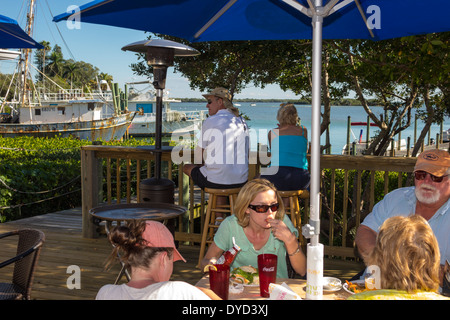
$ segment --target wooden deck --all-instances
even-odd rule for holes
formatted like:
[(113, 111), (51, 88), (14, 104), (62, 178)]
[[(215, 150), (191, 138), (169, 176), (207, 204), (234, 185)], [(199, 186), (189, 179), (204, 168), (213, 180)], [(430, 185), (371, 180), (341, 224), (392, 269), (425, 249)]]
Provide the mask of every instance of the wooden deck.
[[(21, 228), (34, 228), (42, 230), (46, 236), (46, 240), (40, 258), (33, 285), (31, 297), (37, 300), (93, 300), (100, 287), (114, 282), (119, 270), (118, 264), (108, 271), (104, 271), (104, 263), (111, 251), (111, 246), (104, 236), (97, 239), (86, 239), (81, 236), (82, 221), (81, 216), (81, 208), (74, 209), (57, 212), (0, 224), (0, 233)], [(172, 280), (181, 280), (194, 284), (202, 277), (202, 272), (195, 268), (198, 258), (199, 246), (180, 245), (179, 250), (188, 262), (175, 262)], [(324, 276), (333, 276), (343, 279), (348, 279), (362, 269), (362, 264), (354, 262), (325, 259)], [(68, 267), (73, 265), (77, 266), (81, 269), (80, 278), (81, 289), (70, 289), (67, 284), (73, 273), (67, 273)], [(2, 243), (0, 250), (0, 261), (10, 257), (13, 249), (10, 245)], [(0, 274), (0, 282), (10, 281), (13, 268), (3, 268)]]

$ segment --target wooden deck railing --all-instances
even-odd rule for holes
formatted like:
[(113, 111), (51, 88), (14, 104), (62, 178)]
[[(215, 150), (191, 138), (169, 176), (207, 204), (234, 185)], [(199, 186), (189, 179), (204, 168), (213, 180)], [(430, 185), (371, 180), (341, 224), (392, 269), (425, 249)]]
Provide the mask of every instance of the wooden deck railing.
[[(393, 189), (411, 184), (407, 174), (413, 171), (416, 158), (401, 157), (321, 155), (322, 180), (321, 191), (321, 240), (325, 245), (325, 253), (329, 255), (353, 257), (353, 237), (357, 227), (376, 202)], [(152, 147), (118, 147), (89, 145), (81, 148), (83, 236), (88, 238), (95, 237), (97, 232), (93, 220), (89, 214), (90, 209), (104, 203), (113, 204), (125, 201), (129, 203), (139, 198), (139, 185), (142, 180), (152, 176), (153, 164), (155, 156)], [(199, 189), (195, 190), (193, 183), (182, 172), (182, 165), (172, 163), (170, 149), (162, 153), (163, 169), (162, 176), (175, 181), (179, 191), (176, 203), (188, 208), (187, 216), (180, 218), (175, 236), (178, 241), (200, 242), (200, 234), (194, 231), (194, 222), (198, 217), (202, 226), (205, 209), (205, 194)], [(252, 161), (249, 177), (253, 177), (259, 172), (258, 153), (251, 153)], [(307, 209), (303, 210), (302, 223), (308, 222)]]

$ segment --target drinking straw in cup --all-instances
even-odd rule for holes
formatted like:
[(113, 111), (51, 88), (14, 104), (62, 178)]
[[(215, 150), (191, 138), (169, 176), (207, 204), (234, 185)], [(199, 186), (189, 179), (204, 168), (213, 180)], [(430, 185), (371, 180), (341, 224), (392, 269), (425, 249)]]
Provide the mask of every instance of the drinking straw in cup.
[(259, 254), (258, 257), (258, 267), (260, 287), (260, 295), (263, 297), (270, 297), (269, 288), (269, 283), (276, 283), (277, 265), (277, 255), (271, 254)]
[(209, 267), (209, 276), (210, 286), (211, 290), (215, 292), (218, 296), (224, 300), (228, 300), (229, 289), (230, 267), (229, 265), (219, 264), (215, 264), (214, 267)]

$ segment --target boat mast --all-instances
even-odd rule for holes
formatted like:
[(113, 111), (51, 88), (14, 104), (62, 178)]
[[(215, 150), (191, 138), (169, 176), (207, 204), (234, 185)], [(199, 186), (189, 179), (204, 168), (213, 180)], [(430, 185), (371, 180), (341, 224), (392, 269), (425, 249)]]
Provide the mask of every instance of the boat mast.
[[(29, 104), (27, 92), (28, 91), (27, 84), (27, 79), (29, 59), (31, 50), (26, 48), (22, 50), (24, 56), (24, 60), (22, 63), (22, 95), (21, 100), (22, 106)], [(29, 0), (29, 9), (27, 15), (27, 20), (26, 33), (31, 37), (32, 37), (34, 21), (34, 14), (35, 0)]]

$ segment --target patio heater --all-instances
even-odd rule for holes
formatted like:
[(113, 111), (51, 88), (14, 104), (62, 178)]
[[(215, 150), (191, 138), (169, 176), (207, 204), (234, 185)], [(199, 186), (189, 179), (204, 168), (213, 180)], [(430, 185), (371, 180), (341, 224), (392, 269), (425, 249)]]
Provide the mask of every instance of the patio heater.
[(153, 85), (156, 90), (156, 110), (155, 133), (155, 147), (153, 151), (155, 154), (155, 174), (153, 178), (146, 179), (141, 182), (139, 186), (140, 190), (139, 202), (155, 202), (174, 203), (174, 183), (172, 180), (161, 178), (161, 174), (162, 136), (162, 124), (163, 92), (165, 85), (168, 67), (173, 66), (174, 56), (193, 56), (201, 54), (196, 50), (188, 46), (173, 41), (162, 39), (152, 39), (150, 40), (145, 40), (133, 43), (123, 47), (122, 50), (142, 53), (146, 53), (147, 64), (153, 67)]

